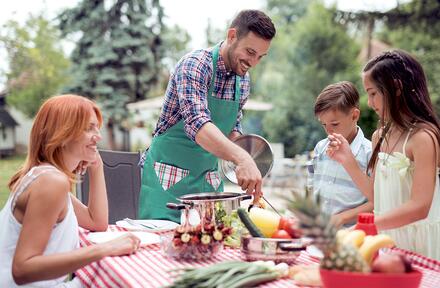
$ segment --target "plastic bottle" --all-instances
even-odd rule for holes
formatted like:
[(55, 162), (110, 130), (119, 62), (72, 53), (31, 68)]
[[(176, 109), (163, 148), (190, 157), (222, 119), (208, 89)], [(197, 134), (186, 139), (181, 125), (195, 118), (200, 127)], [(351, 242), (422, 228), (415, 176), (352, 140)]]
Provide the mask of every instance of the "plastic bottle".
[(378, 234), (377, 229), (374, 223), (374, 214), (372, 213), (359, 213), (358, 216), (358, 220), (355, 229), (363, 230), (366, 234), (367, 235), (376, 235)]

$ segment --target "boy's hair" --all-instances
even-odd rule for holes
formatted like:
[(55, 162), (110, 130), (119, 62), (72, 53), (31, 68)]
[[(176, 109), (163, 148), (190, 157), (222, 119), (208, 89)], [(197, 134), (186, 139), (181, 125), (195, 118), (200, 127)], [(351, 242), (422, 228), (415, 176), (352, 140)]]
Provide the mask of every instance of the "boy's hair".
[(317, 115), (323, 112), (331, 110), (339, 110), (347, 114), (352, 108), (359, 108), (359, 94), (354, 84), (348, 81), (344, 81), (336, 83), (332, 84), (325, 87), (318, 96), (315, 102), (314, 112), (316, 116)]
[(237, 38), (239, 39), (247, 35), (250, 31), (256, 34), (260, 37), (267, 40), (271, 40), (275, 36), (276, 32), (275, 26), (270, 18), (266, 14), (261, 11), (257, 10), (242, 10), (234, 19), (231, 24), (229, 28), (236, 28), (237, 32)]

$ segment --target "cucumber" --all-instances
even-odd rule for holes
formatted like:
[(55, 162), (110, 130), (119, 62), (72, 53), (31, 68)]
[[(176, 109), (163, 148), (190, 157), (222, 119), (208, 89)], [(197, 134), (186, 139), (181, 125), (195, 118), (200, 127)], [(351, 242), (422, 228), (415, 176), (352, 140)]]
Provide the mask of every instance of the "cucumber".
[(256, 226), (250, 218), (246, 209), (242, 208), (238, 208), (237, 211), (237, 213), (240, 219), (244, 225), (248, 230), (250, 232), (251, 236), (256, 237), (263, 238), (265, 237), (258, 227)]

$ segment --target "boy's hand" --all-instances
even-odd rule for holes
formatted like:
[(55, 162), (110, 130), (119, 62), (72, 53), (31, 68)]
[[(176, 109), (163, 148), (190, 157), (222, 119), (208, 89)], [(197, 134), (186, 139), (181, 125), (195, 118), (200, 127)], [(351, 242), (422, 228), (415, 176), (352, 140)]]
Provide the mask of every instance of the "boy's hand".
[(346, 163), (349, 159), (353, 158), (353, 155), (350, 146), (348, 142), (341, 134), (334, 133), (329, 135), (328, 134), (329, 144), (326, 153), (332, 159), (342, 164)]

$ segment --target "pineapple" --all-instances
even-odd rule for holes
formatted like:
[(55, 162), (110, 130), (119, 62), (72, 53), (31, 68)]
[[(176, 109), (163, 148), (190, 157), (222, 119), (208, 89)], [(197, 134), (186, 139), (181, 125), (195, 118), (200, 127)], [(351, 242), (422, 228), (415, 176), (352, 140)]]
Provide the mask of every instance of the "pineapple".
[(336, 234), (338, 229), (330, 222), (330, 215), (326, 214), (321, 211), (319, 198), (315, 199), (306, 192), (306, 196), (302, 196), (298, 193), (294, 192), (294, 200), (288, 200), (288, 209), (296, 215), (301, 223), (301, 227), (304, 236), (312, 238), (315, 246), (323, 252), (324, 256), (321, 262), (321, 268), (329, 270), (336, 270), (354, 272), (370, 272), (370, 267), (355, 247), (349, 243), (343, 243), (337, 240)]

